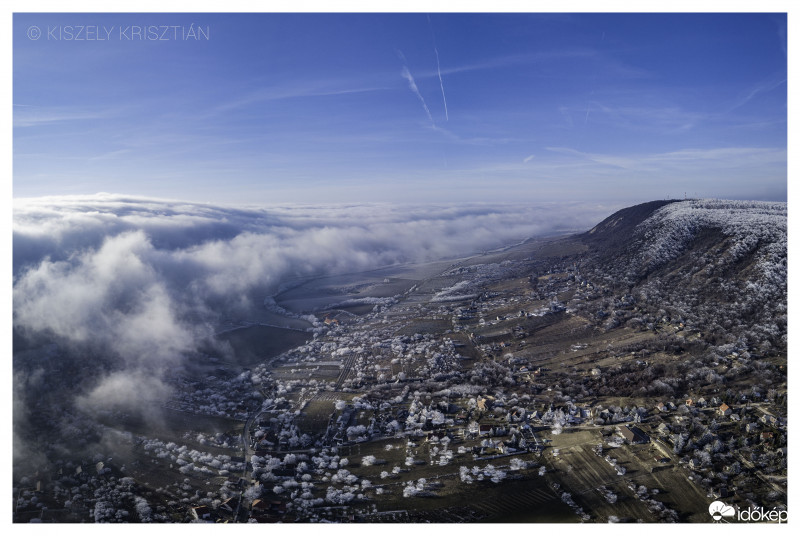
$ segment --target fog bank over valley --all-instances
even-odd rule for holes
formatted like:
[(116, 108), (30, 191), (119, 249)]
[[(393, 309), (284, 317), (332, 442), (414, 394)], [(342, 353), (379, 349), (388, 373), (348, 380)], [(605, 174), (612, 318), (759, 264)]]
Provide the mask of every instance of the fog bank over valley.
[[(288, 312), (271, 297), (305, 279), (452, 258), (495, 248), (530, 237), (586, 229), (610, 209), (596, 206), (511, 205), (421, 206), (363, 205), (335, 206), (282, 206), (267, 208), (240, 208), (100, 194), (93, 196), (23, 199), (15, 200), (13, 232), (14, 258), (14, 330), (28, 341), (58, 341), (60, 348), (80, 348), (80, 356), (95, 355), (104, 379), (87, 386), (80, 399), (82, 405), (117, 406), (129, 399), (158, 399), (166, 390), (161, 380), (164, 371), (181, 365), (184, 359), (227, 325), (247, 320), (304, 328), (317, 320)], [(16, 352), (18, 360), (25, 360), (25, 352)], [(342, 303), (350, 296), (332, 297)], [(27, 367), (18, 367), (18, 376)]]

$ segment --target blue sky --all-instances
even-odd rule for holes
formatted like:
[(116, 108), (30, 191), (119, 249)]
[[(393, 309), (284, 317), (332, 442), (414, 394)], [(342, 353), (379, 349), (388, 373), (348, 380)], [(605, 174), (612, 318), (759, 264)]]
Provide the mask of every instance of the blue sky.
[[(15, 14), (13, 33), (13, 195), (19, 197), (107, 192), (222, 203), (419, 202), (529, 202), (596, 201), (623, 205), (652, 199), (685, 196), (785, 200), (787, 185), (787, 30), (785, 14), (189, 14)], [(139, 39), (132, 27), (179, 27), (155, 40)], [(182, 39), (192, 27), (199, 39)]]

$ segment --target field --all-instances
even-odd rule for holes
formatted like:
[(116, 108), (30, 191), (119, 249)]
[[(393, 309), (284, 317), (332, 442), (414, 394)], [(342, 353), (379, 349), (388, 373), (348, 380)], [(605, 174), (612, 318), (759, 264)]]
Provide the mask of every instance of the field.
[(313, 399), (306, 404), (300, 416), (296, 419), (296, 423), (301, 433), (319, 433), (320, 430), (325, 430), (328, 424), (330, 418), (334, 411), (335, 402), (332, 400), (325, 400)]
[[(687, 473), (673, 464), (663, 464), (656, 461), (664, 455), (650, 443), (643, 445), (624, 445), (613, 448), (605, 446), (604, 453), (616, 461), (617, 466), (625, 467), (625, 473), (621, 475), (602, 457), (593, 452), (593, 448), (604, 441), (598, 426), (561, 433), (556, 436), (549, 436), (552, 442), (543, 457), (548, 468), (552, 469), (551, 478), (558, 481), (563, 489), (571, 493), (574, 500), (588, 511), (599, 517), (602, 523), (612, 516), (621, 520), (655, 522), (661, 521), (658, 515), (648, 508), (649, 504), (637, 496), (636, 492), (644, 485), (649, 497), (663, 503), (666, 507), (681, 513), (680, 522), (706, 522), (708, 498), (687, 479)], [(602, 495), (601, 490), (606, 490), (617, 496), (612, 504)], [(667, 491), (681, 489), (679, 493)]]

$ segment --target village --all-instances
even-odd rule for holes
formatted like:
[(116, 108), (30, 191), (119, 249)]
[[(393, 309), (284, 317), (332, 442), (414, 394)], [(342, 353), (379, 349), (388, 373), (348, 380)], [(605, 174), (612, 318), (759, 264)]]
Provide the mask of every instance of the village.
[[(248, 490), (257, 490), (250, 514), (258, 521), (326, 519), (328, 515), (371, 521), (397, 519), (492, 520), (505, 510), (489, 498), (465, 512), (461, 503), (452, 513), (446, 506), (472, 485), (489, 486), (485, 498), (502, 482), (533, 481), (537, 495), (516, 505), (534, 509), (545, 502), (560, 501), (575, 519), (585, 519), (598, 509), (567, 485), (559, 470), (564, 461), (590, 450), (599, 456), (591, 464), (605, 464), (614, 475), (682, 487), (680, 494), (674, 488), (654, 505), (641, 500), (640, 484), (595, 486), (595, 493), (638, 500), (640, 519), (679, 521), (701, 516), (709, 497), (752, 501), (762, 492), (773, 498), (785, 496), (786, 422), (776, 390), (763, 393), (701, 388), (682, 397), (635, 396), (627, 403), (589, 393), (605, 376), (651, 365), (645, 361), (664, 358), (646, 344), (658, 337), (653, 331), (618, 333), (612, 338), (564, 344), (563, 325), (576, 332), (574, 308), (597, 292), (595, 285), (581, 280), (573, 268), (536, 277), (535, 290), (527, 295), (511, 295), (490, 282), (510, 279), (511, 265), (470, 266), (474, 283), (430, 288), (431, 300), (420, 299), (419, 289), (359, 317), (340, 311), (325, 311), (321, 331), (312, 341), (252, 371), (267, 399), (253, 422), (248, 448), (250, 467)], [(658, 329), (690, 341), (698, 336), (687, 326), (665, 322)], [(668, 499), (689, 491), (700, 506), (686, 512), (686, 504), (670, 504)], [(735, 351), (716, 364), (716, 368), (736, 368), (739, 356)], [(615, 300), (621, 310), (633, 310), (631, 296)], [(590, 470), (566, 462), (569, 475)], [(596, 326), (583, 325), (577, 328), (587, 334)], [(543, 347), (555, 356), (543, 360)]]
[[(61, 465), (59, 475), (32, 475), (15, 504), (19, 517), (47, 514), (73, 520), (88, 514), (96, 520), (125, 521), (135, 517), (157, 521), (236, 522), (411, 522), (532, 521), (669, 522), (707, 521), (707, 505), (716, 497), (738, 505), (786, 501), (786, 392), (778, 388), (783, 370), (777, 362), (756, 359), (756, 349), (729, 344), (708, 350), (700, 328), (649, 309), (631, 295), (615, 295), (605, 283), (587, 278), (574, 260), (484, 262), (480, 257), (453, 267), (369, 308), (357, 302), (318, 311), (306, 342), (251, 367), (234, 367), (210, 355), (201, 375), (174, 374), (175, 394), (161, 409), (179, 424), (159, 437), (125, 432), (119, 441), (132, 445), (128, 464), (99, 454), (84, 463)], [(104, 434), (123, 416), (110, 414)], [(43, 491), (55, 485), (53, 498)], [(749, 372), (748, 382), (736, 381)]]

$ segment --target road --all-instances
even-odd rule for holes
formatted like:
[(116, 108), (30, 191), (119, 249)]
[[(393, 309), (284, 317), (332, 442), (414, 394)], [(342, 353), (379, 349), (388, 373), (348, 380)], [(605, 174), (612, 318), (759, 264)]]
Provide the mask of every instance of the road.
[(343, 383), (349, 374), (352, 368), (356, 358), (355, 352), (351, 352), (344, 362), (342, 371), (333, 389), (335, 391), (339, 391), (341, 388)]
[[(241, 439), (243, 447), (244, 467), (241, 478), (248, 482), (248, 470), (249, 461), (255, 453), (251, 447), (251, 436), (250, 431), (253, 424), (264, 413), (274, 407), (265, 408), (262, 406), (256, 411), (250, 414), (244, 424), (241, 434)], [(244, 489), (241, 489), (239, 499), (236, 510), (234, 514), (234, 520), (238, 520), (240, 510), (243, 500)]]

